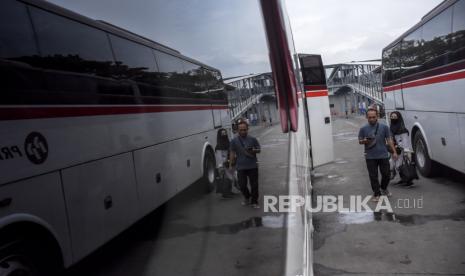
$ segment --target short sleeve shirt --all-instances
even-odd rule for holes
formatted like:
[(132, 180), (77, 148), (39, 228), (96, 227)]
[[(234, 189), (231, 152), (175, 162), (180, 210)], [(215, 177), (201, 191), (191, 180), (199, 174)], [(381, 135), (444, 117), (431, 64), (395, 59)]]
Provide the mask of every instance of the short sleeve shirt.
[(260, 146), (256, 138), (249, 136), (243, 137), (237, 136), (233, 138), (230, 144), (230, 150), (234, 152), (237, 156), (236, 165), (236, 170), (242, 170), (258, 168), (257, 158), (255, 154), (253, 157), (247, 154), (246, 151), (247, 148), (252, 147), (256, 149), (260, 149)]
[(367, 124), (361, 128), (358, 135), (360, 140), (369, 137), (374, 137), (376, 130), (376, 126), (379, 125), (376, 137), (376, 144), (372, 148), (368, 148), (368, 145), (365, 145), (365, 159), (384, 159), (389, 158), (389, 153), (386, 147), (386, 139), (391, 138), (391, 134), (390, 130), (388, 126), (379, 122), (374, 125)]

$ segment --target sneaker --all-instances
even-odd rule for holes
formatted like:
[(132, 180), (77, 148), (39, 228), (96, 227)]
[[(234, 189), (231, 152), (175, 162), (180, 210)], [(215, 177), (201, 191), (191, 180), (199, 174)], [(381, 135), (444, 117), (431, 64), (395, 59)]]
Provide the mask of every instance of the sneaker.
[(255, 209), (260, 209), (260, 205), (258, 204), (252, 204), (251, 207)]
[(241, 203), (242, 206), (247, 206), (251, 204), (250, 201), (251, 200), (245, 199), (247, 200), (243, 200)]
[(392, 192), (391, 194), (388, 189), (384, 189), (386, 190), (381, 190), (381, 194), (386, 196), (391, 197), (392, 196)]
[(378, 202), (380, 197), (378, 196), (372, 196), (371, 201), (374, 202)]

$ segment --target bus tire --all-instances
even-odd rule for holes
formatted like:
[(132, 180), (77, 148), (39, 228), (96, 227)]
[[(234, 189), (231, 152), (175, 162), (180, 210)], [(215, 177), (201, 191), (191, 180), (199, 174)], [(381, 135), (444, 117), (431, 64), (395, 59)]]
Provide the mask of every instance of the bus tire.
[(432, 177), (436, 174), (437, 168), (437, 164), (429, 157), (427, 145), (424, 138), (420, 131), (416, 131), (414, 138), (414, 144), (415, 158), (416, 166), (421, 174), (426, 177)]
[(209, 193), (213, 191), (215, 186), (216, 170), (216, 164), (215, 157), (211, 149), (209, 148), (208, 148), (205, 153), (203, 168), (203, 176), (202, 181), (204, 184), (206, 194), (207, 193)]
[(36, 241), (29, 240), (18, 238), (0, 245), (0, 276), (13, 276), (17, 275), (32, 276), (53, 276), (58, 275), (59, 267), (52, 258), (53, 254), (48, 254), (47, 250), (47, 246)]

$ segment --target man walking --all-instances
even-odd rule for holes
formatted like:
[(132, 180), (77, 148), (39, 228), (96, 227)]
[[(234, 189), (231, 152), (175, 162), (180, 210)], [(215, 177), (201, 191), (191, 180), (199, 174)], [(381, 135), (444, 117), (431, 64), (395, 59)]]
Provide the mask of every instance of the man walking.
[[(243, 205), (247, 205), (251, 204), (253, 208), (260, 208), (258, 201), (258, 167), (256, 154), (260, 152), (260, 146), (256, 138), (248, 135), (248, 125), (245, 121), (241, 121), (238, 125), (238, 133), (240, 134), (231, 141), (230, 150), (231, 165), (235, 163), (238, 174), (238, 182), (244, 197)], [(250, 191), (247, 185), (247, 178), (250, 183)]]
[[(368, 123), (359, 130), (359, 144), (363, 144), (365, 147), (365, 157), (371, 185), (374, 194), (371, 200), (376, 202), (379, 201), (380, 194), (381, 195), (391, 196), (387, 188), (390, 178), (390, 172), (389, 153), (386, 147), (386, 141), (391, 149), (393, 159), (395, 160), (398, 158), (392, 139), (389, 127), (386, 125), (378, 122), (378, 111), (375, 109), (368, 109), (366, 114)], [(382, 177), (380, 186), (378, 176), (378, 166)]]

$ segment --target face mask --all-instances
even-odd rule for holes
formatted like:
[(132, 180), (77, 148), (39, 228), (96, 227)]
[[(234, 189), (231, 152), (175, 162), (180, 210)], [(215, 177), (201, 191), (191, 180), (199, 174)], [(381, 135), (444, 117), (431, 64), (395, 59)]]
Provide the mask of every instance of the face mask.
[(391, 119), (391, 123), (393, 124), (397, 124), (398, 120), (399, 119)]

